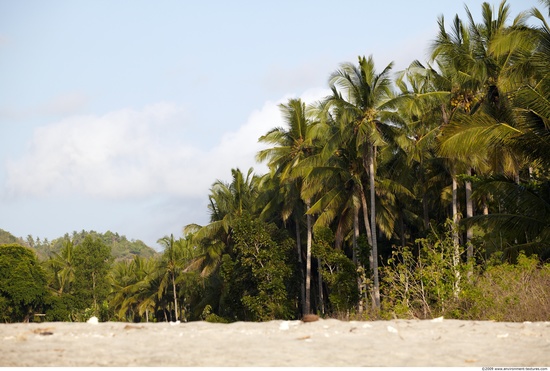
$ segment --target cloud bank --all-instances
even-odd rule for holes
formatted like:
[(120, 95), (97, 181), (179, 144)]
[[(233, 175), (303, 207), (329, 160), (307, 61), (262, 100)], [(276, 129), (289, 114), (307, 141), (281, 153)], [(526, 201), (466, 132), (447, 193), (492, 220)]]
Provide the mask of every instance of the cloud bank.
[[(185, 137), (191, 129), (185, 111), (174, 104), (160, 103), (148, 106), (140, 110), (122, 109), (99, 116), (74, 116), (36, 129), (25, 153), (19, 158), (8, 160), (6, 167), (6, 191), (12, 197), (46, 197), (67, 194), (74, 194), (105, 199), (121, 199), (142, 198), (157, 195), (171, 195), (179, 197), (198, 197), (206, 195), (212, 183), (218, 179), (229, 181), (230, 168), (240, 167), (243, 171), (253, 166), (258, 174), (266, 171), (265, 165), (256, 163), (255, 154), (264, 147), (257, 139), (273, 127), (282, 125), (278, 104), (288, 100), (287, 96), (276, 102), (268, 101), (260, 108), (252, 112), (245, 123), (237, 131), (225, 133), (218, 142), (210, 148), (200, 148)], [(321, 95), (316, 91), (303, 94), (310, 99)]]
[[(23, 154), (5, 162), (5, 180), (2, 191), (4, 201), (12, 203), (19, 199), (27, 206), (3, 224), (20, 234), (37, 233), (53, 238), (73, 230), (88, 229), (119, 231), (154, 246), (157, 238), (170, 233), (179, 235), (182, 227), (191, 223), (205, 223), (208, 219), (207, 203), (211, 185), (217, 180), (230, 181), (232, 167), (245, 171), (252, 166), (257, 174), (264, 174), (268, 167), (255, 161), (255, 155), (266, 146), (258, 142), (258, 138), (274, 127), (283, 125), (279, 108), (279, 103), (284, 103), (293, 95), (287, 95), (277, 101), (268, 101), (252, 112), (237, 130), (222, 134), (216, 142), (207, 146), (193, 138), (193, 126), (185, 110), (173, 103), (158, 103), (139, 109), (121, 109), (101, 115), (73, 116), (35, 129)], [(327, 90), (310, 90), (300, 95), (307, 104), (327, 95)], [(50, 211), (48, 219), (37, 213), (34, 206), (47, 204)], [(33, 220), (41, 226), (41, 230), (23, 231), (24, 226)]]

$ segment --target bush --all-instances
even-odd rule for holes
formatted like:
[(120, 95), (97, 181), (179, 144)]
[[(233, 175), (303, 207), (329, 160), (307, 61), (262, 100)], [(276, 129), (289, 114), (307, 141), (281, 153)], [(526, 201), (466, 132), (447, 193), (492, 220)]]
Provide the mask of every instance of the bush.
[(320, 269), (322, 278), (328, 291), (329, 306), (329, 310), (335, 313), (348, 313), (354, 309), (359, 299), (359, 292), (357, 284), (357, 269), (354, 263), (340, 250), (336, 250), (332, 247), (334, 242), (334, 237), (332, 231), (326, 227), (317, 227), (314, 232), (315, 239), (313, 245), (313, 255), (319, 259), (321, 264)]
[(0, 245), (0, 300), (1, 320), (6, 322), (29, 321), (33, 319), (33, 314), (37, 312), (39, 313), (43, 310), (45, 301), (47, 300), (48, 294), (46, 287), (46, 277), (45, 273), (40, 265), (34, 252), (26, 247), (16, 244), (8, 244), (6, 245)]
[(539, 261), (536, 255), (527, 258), (524, 253), (520, 253), (516, 264), (505, 263), (497, 265), (489, 265), (485, 271), (478, 274), (464, 289), (461, 295), (460, 306), (460, 319), (469, 319), (507, 321), (550, 321), (550, 264), (539, 265)]
[(409, 247), (399, 247), (392, 254), (387, 266), (381, 268), (382, 285), (381, 292), (383, 297), (382, 304), (382, 312), (384, 317), (431, 318), (441, 316), (456, 316), (453, 312), (457, 306), (467, 266), (460, 261), (460, 256), (463, 251), (460, 246), (454, 245), (452, 223), (448, 222), (443, 233), (434, 231), (426, 238), (417, 240), (419, 247), (419, 254), (416, 258)]
[(457, 254), (462, 254), (462, 249), (458, 249), (454, 246), (451, 229), (443, 234), (432, 233), (428, 238), (419, 240), (419, 256), (415, 257), (409, 247), (401, 247), (396, 249), (388, 261), (388, 265), (382, 268), (382, 318), (431, 318), (441, 316), (458, 319), (469, 320), (524, 321), (548, 321), (550, 317), (550, 264), (540, 265), (536, 254), (528, 258), (523, 252), (518, 255), (517, 264), (501, 263), (494, 259), (485, 266), (478, 266), (476, 270), (457, 259)]

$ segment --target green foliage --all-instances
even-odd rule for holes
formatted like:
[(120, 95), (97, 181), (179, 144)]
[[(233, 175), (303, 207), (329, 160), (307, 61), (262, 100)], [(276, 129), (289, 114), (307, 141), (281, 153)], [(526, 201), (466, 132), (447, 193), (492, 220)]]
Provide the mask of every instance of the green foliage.
[(503, 262), (498, 258), (489, 260), (485, 268), (478, 266), (476, 270), (462, 262), (457, 263), (453, 256), (455, 249), (451, 233), (440, 235), (433, 233), (428, 238), (419, 240), (419, 256), (414, 256), (413, 251), (408, 247), (397, 248), (383, 270), (383, 293), (384, 291), (383, 311), (385, 317), (412, 318), (429, 318), (443, 316), (450, 318), (469, 320), (524, 321), (543, 321), (549, 319), (550, 313), (550, 264), (541, 265), (537, 255), (527, 256), (521, 251), (515, 264)]
[(50, 322), (61, 321), (67, 321), (71, 322), (76, 320), (77, 312), (79, 311), (75, 310), (76, 306), (76, 300), (74, 296), (70, 294), (65, 294), (61, 295), (53, 295), (49, 296), (45, 303), (47, 309), (45, 311), (46, 316), (46, 320)]
[[(104, 244), (110, 248), (114, 261), (125, 260), (131, 260), (134, 256), (149, 257), (156, 256), (158, 253), (153, 249), (140, 240), (128, 240), (126, 236), (108, 231), (104, 233), (100, 233), (95, 231), (87, 231), (83, 230), (80, 232), (73, 231), (71, 235), (67, 233), (62, 237), (54, 239), (51, 242), (47, 239), (33, 238), (30, 234), (25, 242), (17, 237), (16, 242), (34, 249), (40, 261), (44, 261), (50, 258), (56, 254), (60, 254), (66, 242), (70, 241), (75, 245), (82, 243), (88, 234), (95, 238), (101, 240)], [(0, 242), (1, 244), (3, 234), (0, 229)]]
[(467, 265), (461, 262), (460, 257), (463, 251), (460, 246), (456, 246), (453, 238), (454, 226), (448, 220), (442, 232), (433, 231), (427, 238), (417, 240), (419, 251), (418, 256), (414, 256), (410, 247), (398, 247), (392, 252), (392, 256), (388, 261), (388, 265), (383, 268), (383, 282), (384, 302), (383, 309), (387, 315), (394, 315), (399, 317), (428, 318), (442, 316), (454, 316), (453, 311), (456, 307), (463, 282), (463, 277), (467, 269)]
[(0, 229), (0, 245), (3, 244), (18, 244), (23, 245), (23, 241), (10, 233), (2, 229)]
[(63, 241), (70, 238), (75, 245), (79, 244), (85, 240), (86, 236), (90, 235), (94, 238), (100, 240), (105, 245), (110, 248), (114, 261), (126, 260), (130, 260), (137, 256), (147, 258), (155, 256), (158, 254), (155, 250), (148, 246), (140, 240), (128, 240), (126, 236), (108, 231), (104, 233), (101, 233), (93, 231), (84, 231), (78, 232), (73, 232), (72, 236), (66, 235), (63, 238), (52, 240), (52, 251), (58, 251), (61, 249)]
[(214, 313), (212, 313), (212, 309), (211, 305), (207, 304), (204, 309), (202, 313), (200, 318), (205, 321), (207, 322), (214, 323), (229, 323), (229, 321), (224, 318), (219, 316)]
[(263, 222), (258, 219), (252, 219), (248, 217), (243, 217), (234, 225), (234, 236), (236, 257), (233, 269), (243, 273), (247, 279), (240, 282), (242, 286), (241, 298), (246, 319), (264, 321), (279, 318), (291, 318), (293, 313), (292, 301), (288, 294), (292, 270), (289, 265), (291, 253), (294, 244), (292, 240), (278, 230), (275, 225)]
[(75, 270), (75, 276), (73, 286), (73, 291), (74, 295), (77, 300), (75, 304), (78, 309), (83, 310), (87, 308), (92, 308), (96, 316), (99, 316), (100, 303), (106, 300), (110, 290), (110, 284), (108, 279), (108, 275), (112, 259), (110, 250), (100, 239), (87, 235), (82, 242), (74, 248), (74, 255), (73, 259)]
[(517, 264), (504, 263), (496, 265), (491, 263), (484, 271), (478, 273), (474, 279), (466, 283), (461, 295), (460, 306), (460, 318), (471, 320), (520, 321), (547, 321), (550, 317), (550, 264), (541, 265), (536, 255), (527, 257), (523, 252), (519, 254)]
[(2, 322), (30, 321), (34, 313), (42, 310), (47, 299), (48, 295), (46, 287), (46, 280), (45, 273), (39, 264), (36, 256), (33, 251), (23, 246), (16, 244), (7, 244), (5, 245), (0, 245), (0, 314)]
[(329, 293), (329, 303), (332, 311), (345, 313), (353, 309), (359, 298), (359, 292), (357, 284), (357, 271), (355, 265), (341, 250), (337, 250), (333, 248), (334, 240), (334, 236), (330, 228), (324, 227), (318, 227), (314, 229), (315, 240), (312, 249), (313, 255), (317, 257), (321, 260), (321, 275)]

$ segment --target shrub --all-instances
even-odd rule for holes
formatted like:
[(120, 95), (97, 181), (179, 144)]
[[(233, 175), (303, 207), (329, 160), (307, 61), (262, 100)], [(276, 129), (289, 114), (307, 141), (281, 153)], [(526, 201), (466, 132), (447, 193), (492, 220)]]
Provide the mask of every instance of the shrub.
[(539, 260), (535, 254), (528, 258), (523, 252), (518, 255), (517, 264), (504, 263), (497, 265), (489, 265), (485, 271), (480, 273), (469, 283), (465, 287), (461, 295), (460, 306), (461, 319), (471, 319), (505, 321), (548, 321), (550, 317), (550, 264), (539, 265)]
[(427, 238), (417, 240), (419, 247), (419, 253), (417, 257), (414, 256), (410, 247), (399, 247), (392, 254), (387, 266), (381, 268), (383, 301), (382, 305), (383, 317), (431, 318), (446, 315), (454, 316), (453, 311), (456, 309), (464, 276), (467, 266), (459, 261), (463, 249), (454, 243), (452, 234), (454, 230), (452, 223), (448, 222), (443, 233), (434, 230)]

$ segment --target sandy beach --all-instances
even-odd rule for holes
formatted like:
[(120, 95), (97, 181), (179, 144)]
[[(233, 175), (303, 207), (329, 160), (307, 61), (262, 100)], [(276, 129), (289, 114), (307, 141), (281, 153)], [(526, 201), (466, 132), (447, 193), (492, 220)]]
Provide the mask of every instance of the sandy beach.
[(240, 322), (229, 324), (215, 324), (204, 322), (178, 323), (142, 323), (136, 324), (112, 322), (95, 324), (85, 323), (24, 323), (0, 325), (0, 366), (171, 366), (175, 367), (208, 366), (344, 366), (349, 367), (372, 366), (439, 366), (456, 367), (505, 366), (550, 367), (550, 322), (507, 323), (503, 322), (446, 320), (400, 320), (365, 322), (322, 319), (314, 322), (288, 321), (279, 320), (261, 323)]

